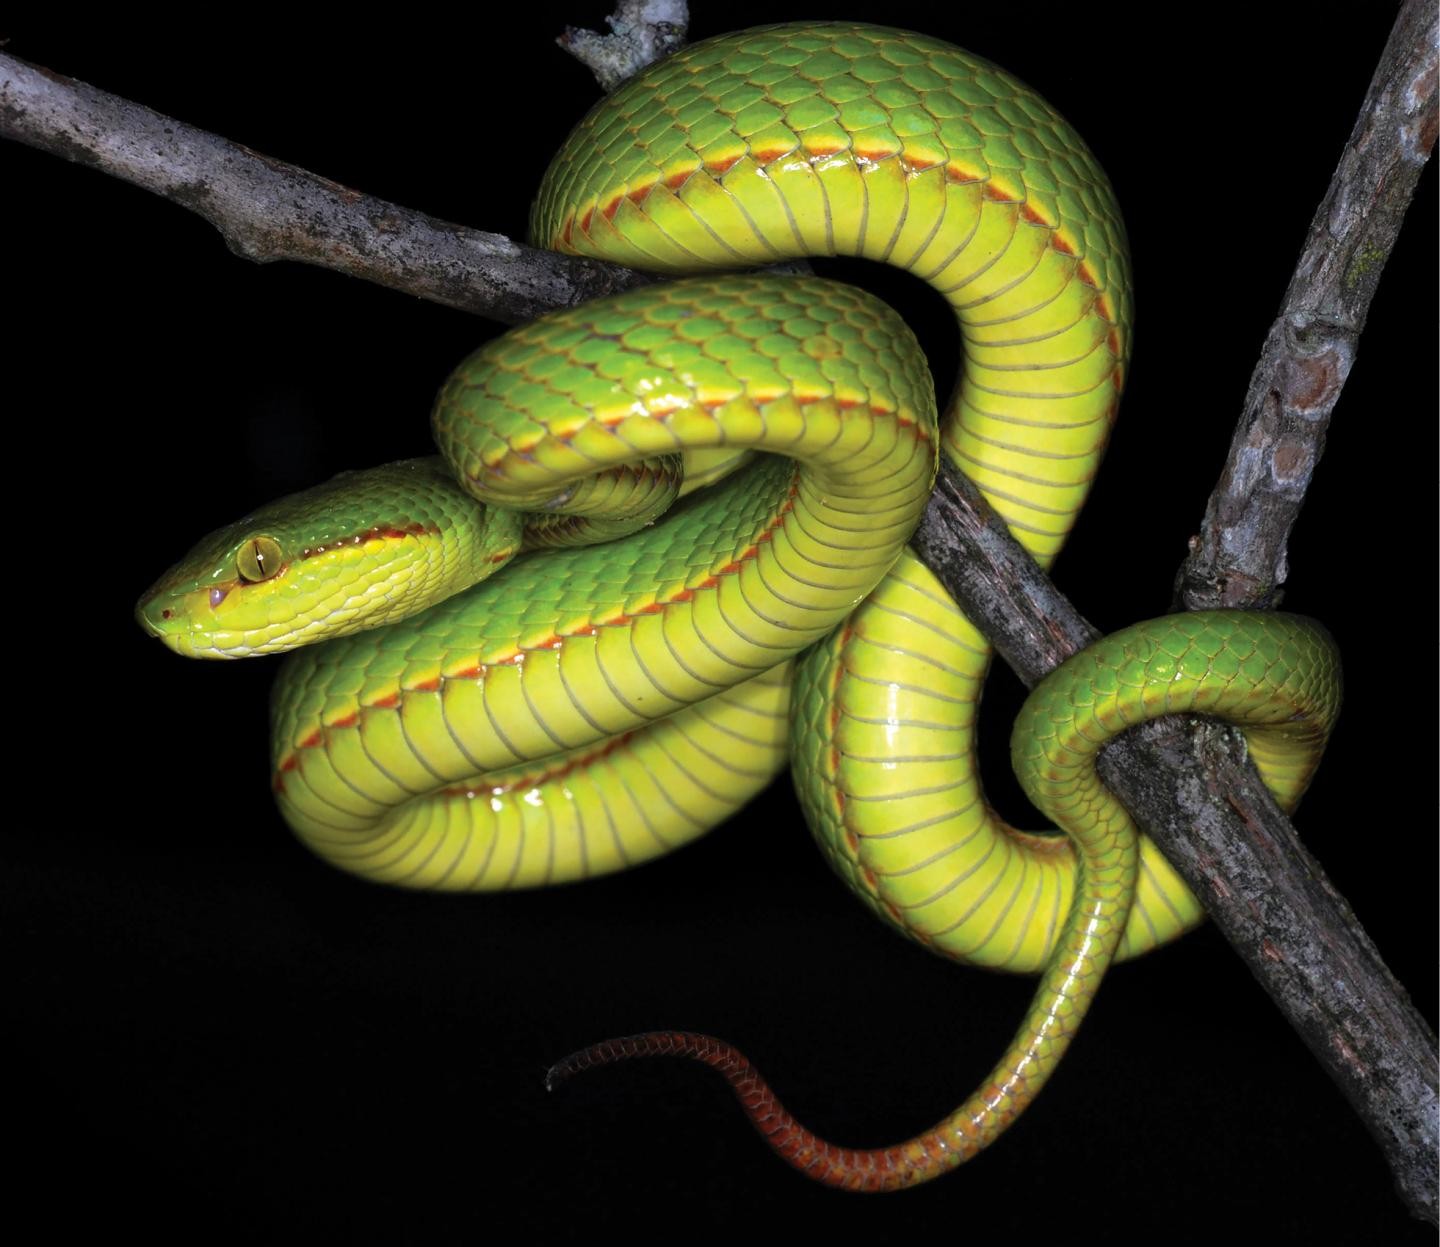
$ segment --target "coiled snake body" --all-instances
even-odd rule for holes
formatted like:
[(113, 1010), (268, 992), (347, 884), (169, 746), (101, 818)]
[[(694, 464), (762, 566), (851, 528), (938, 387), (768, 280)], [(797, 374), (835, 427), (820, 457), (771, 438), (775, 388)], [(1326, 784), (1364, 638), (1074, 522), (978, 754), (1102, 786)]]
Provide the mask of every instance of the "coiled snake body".
[[(264, 509), (205, 541), (141, 602), (141, 622), (181, 652), (224, 657), (341, 636), (289, 658), (275, 695), (272, 780), (283, 815), (312, 848), (349, 870), (403, 886), (480, 889), (562, 882), (632, 865), (700, 834), (760, 789), (790, 757), (807, 817), (832, 865), (883, 920), (945, 956), (1043, 976), (1013, 1045), (966, 1103), (928, 1132), (894, 1148), (863, 1152), (826, 1145), (788, 1117), (734, 1049), (680, 1032), (596, 1046), (551, 1072), (653, 1051), (685, 1052), (722, 1069), (775, 1149), (814, 1178), (854, 1189), (890, 1189), (926, 1180), (976, 1153), (1017, 1117), (1055, 1067), (1112, 958), (1145, 951), (1199, 921), (1194, 898), (1094, 777), (1093, 756), (1108, 737), (1156, 714), (1197, 711), (1241, 722), (1266, 780), (1286, 807), (1304, 791), (1338, 704), (1337, 666), (1323, 629), (1294, 617), (1212, 613), (1158, 619), (1114, 635), (1066, 664), (1033, 693), (1014, 729), (1013, 760), (1029, 795), (1067, 834), (1016, 833), (988, 810), (973, 771), (974, 716), (989, 647), (904, 545), (925, 504), (939, 450), (968, 472), (1042, 566), (1056, 555), (1082, 503), (1116, 412), (1131, 335), (1128, 264), (1118, 209), (1085, 145), (1038, 96), (993, 65), (936, 40), (881, 28), (842, 24), (769, 28), (697, 44), (630, 81), (583, 120), (546, 175), (531, 224), (540, 245), (683, 274), (811, 255), (855, 255), (904, 267), (940, 291), (955, 311), (965, 352), (960, 388), (938, 423), (925, 364), (904, 324), (869, 295), (813, 278), (700, 277), (555, 314), (506, 336), (463, 363), (441, 392), (433, 422), (451, 469), (423, 460), (355, 474)], [(768, 453), (655, 519), (678, 494), (731, 468), (744, 450)], [(623, 539), (513, 558), (522, 548), (607, 539)]]

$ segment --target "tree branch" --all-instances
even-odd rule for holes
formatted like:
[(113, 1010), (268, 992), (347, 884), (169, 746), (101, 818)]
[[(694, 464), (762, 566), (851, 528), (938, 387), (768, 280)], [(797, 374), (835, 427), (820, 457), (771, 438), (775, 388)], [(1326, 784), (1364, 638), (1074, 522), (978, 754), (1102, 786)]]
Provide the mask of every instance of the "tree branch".
[(655, 277), (615, 265), (531, 248), (501, 235), (450, 223), (364, 194), (70, 78), (0, 52), (0, 135), (91, 167), (152, 192), (193, 211), (214, 225), (235, 255), (261, 263), (286, 259), (325, 267), (442, 304), (510, 324), (521, 324), (557, 307), (576, 304), (655, 281)]
[[(1411, 1208), (1433, 1220), (1436, 1102), (1431, 1038), (1336, 895), (1256, 783), (1233, 736), (1218, 729), (1154, 724), (1114, 744), (1102, 759), (1102, 773), (1187, 879), (1383, 1142)], [(92, 166), (180, 203), (215, 224), (236, 254), (255, 260), (293, 259), (335, 269), (441, 303), (511, 323), (652, 280), (617, 267), (536, 251), (499, 236), (446, 223), (356, 192), (67, 78), (0, 54), (0, 134)], [(1231, 459), (1182, 576), (1186, 604), (1273, 605), (1285, 576), (1284, 543), (1320, 452), (1326, 422), (1345, 378), (1378, 276), (1434, 134), (1435, 26), (1412, 1), (1401, 17), (1255, 375)], [(946, 470), (915, 541), (919, 551), (1028, 684), (1096, 635), (1015, 544), (963, 477)]]
[[(1220, 727), (1167, 719), (1134, 730), (1102, 751), (1099, 774), (1180, 872), (1224, 934), (1362, 1118), (1384, 1152), (1401, 1195), (1414, 1216), (1436, 1223), (1440, 1144), (1440, 1093), (1435, 1064), (1435, 1037), (1246, 760), (1242, 743)], [(1187, 609), (1274, 607), (1285, 579), (1287, 539), (1323, 447), (1325, 429), (1348, 373), (1368, 308), (1436, 133), (1436, 19), (1428, 4), (1409, 0), (1401, 10), (1252, 380), (1227, 464), (1207, 506), (1202, 531), (1179, 575)], [(1041, 573), (964, 475), (946, 465), (912, 544), (1028, 687), (1099, 635)]]
[[(1440, 1128), (1433, 1035), (1323, 870), (1303, 846), (1251, 766), (1239, 734), (1212, 722), (1167, 718), (1138, 727), (1106, 747), (1099, 760), (1100, 775), (1188, 883), (1226, 937), (1351, 1103), (1382, 1147), (1403, 1198), (1414, 1216), (1435, 1220), (1436, 1157)], [(912, 545), (1029, 687), (1100, 635), (1045, 577), (968, 479), (947, 463)]]
[(1177, 599), (1189, 610), (1234, 606), (1261, 608), (1278, 606), (1287, 575), (1286, 544), (1323, 446), (1329, 420), (1352, 365), (1371, 302), (1422, 171), (1436, 142), (1437, 26), (1434, 5), (1410, 0), (1402, 7), (1332, 181), (1317, 210), (1281, 308), (1267, 336), (1249, 385), (1242, 414), (1221, 479), (1207, 506), (1204, 524), (1177, 579)]

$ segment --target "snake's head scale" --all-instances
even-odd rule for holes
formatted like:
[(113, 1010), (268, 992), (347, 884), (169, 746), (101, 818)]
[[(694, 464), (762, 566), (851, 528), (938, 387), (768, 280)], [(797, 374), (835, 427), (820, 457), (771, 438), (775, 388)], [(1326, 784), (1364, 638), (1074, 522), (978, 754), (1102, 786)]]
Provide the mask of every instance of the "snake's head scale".
[(136, 616), (142, 628), (185, 657), (231, 658), (276, 652), (392, 623), (435, 604), (498, 570), (520, 548), (520, 519), (512, 513), (481, 507), (461, 490), (439, 459), (406, 461), (342, 475), (316, 488), (283, 498), (206, 537), (153, 585), (137, 605)]
[[(276, 537), (257, 515), (210, 535), (155, 583), (137, 605), (136, 616), (142, 628), (182, 655), (197, 657), (239, 657), (265, 652), (267, 613), (261, 607), (261, 593), (250, 593), (251, 586), (262, 586), (290, 576), (292, 559), (283, 535)], [(263, 594), (271, 598), (275, 585)]]

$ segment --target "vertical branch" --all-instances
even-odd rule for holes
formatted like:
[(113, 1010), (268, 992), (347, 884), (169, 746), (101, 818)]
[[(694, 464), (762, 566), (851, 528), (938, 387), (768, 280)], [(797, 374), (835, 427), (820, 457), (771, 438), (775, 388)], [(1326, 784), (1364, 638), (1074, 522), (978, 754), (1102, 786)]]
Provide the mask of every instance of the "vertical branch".
[(1177, 598), (1189, 610), (1223, 607), (1264, 608), (1278, 606), (1287, 574), (1286, 544), (1323, 446), (1326, 429), (1355, 357), (1369, 307), (1421, 173), (1437, 140), (1437, 16), (1430, 0), (1408, 0), (1401, 9), (1331, 183), (1314, 216), (1297, 267), (1253, 373), (1224, 471), (1207, 507), (1203, 526), (1177, 579)]

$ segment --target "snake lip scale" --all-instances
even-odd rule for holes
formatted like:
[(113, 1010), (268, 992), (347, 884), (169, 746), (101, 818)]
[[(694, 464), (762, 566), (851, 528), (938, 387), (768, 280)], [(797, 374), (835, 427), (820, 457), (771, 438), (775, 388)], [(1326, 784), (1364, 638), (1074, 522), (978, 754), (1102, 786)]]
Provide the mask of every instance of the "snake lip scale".
[[(1033, 692), (1015, 723), (1011, 757), (1026, 792), (1064, 834), (1012, 830), (986, 805), (974, 767), (975, 716), (990, 647), (906, 547), (943, 454), (970, 476), (1043, 567), (1056, 556), (1084, 500), (1118, 408), (1132, 331), (1124, 228), (1108, 182), (1081, 139), (1037, 94), (991, 63), (926, 36), (841, 22), (764, 28), (693, 45), (628, 82), (582, 120), (545, 177), (531, 219), (537, 244), (686, 277), (542, 318), (476, 351), (444, 384), (431, 419), (441, 456), (357, 472), (264, 508), (206, 539), (140, 602), (141, 625), (180, 653), (218, 658), (290, 650), (273, 695), (272, 783), (282, 815), (307, 845), (342, 868), (388, 884), (458, 890), (540, 886), (593, 877), (671, 851), (733, 812), (787, 765), (824, 857), (879, 919), (940, 956), (1041, 978), (1015, 1039), (969, 1099), (930, 1129), (891, 1148), (837, 1148), (794, 1121), (736, 1050), (706, 1036), (668, 1031), (595, 1045), (557, 1064), (546, 1082), (632, 1055), (683, 1054), (719, 1070), (776, 1152), (813, 1179), (850, 1190), (894, 1190), (933, 1179), (991, 1144), (1026, 1108), (1057, 1067), (1112, 959), (1142, 954), (1197, 924), (1202, 911), (1183, 883), (1094, 776), (1094, 754), (1112, 736), (1156, 715), (1203, 712), (1240, 724), (1264, 779), (1286, 809), (1304, 792), (1339, 706), (1338, 662), (1323, 628), (1299, 617), (1212, 611), (1148, 621), (1113, 634), (1062, 666)], [(893, 263), (930, 283), (953, 308), (965, 352), (959, 387), (940, 414), (914, 336), (882, 302), (831, 281), (706, 274), (803, 256), (839, 254)]]

